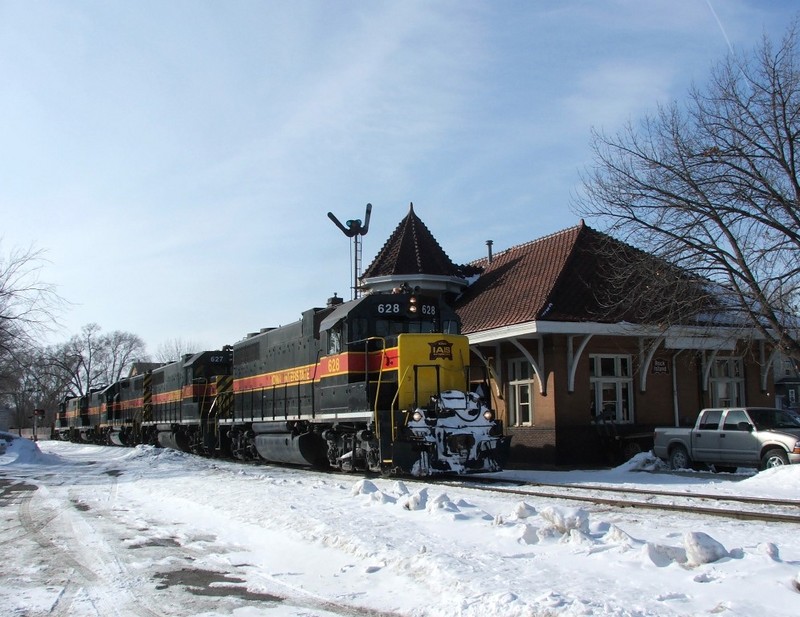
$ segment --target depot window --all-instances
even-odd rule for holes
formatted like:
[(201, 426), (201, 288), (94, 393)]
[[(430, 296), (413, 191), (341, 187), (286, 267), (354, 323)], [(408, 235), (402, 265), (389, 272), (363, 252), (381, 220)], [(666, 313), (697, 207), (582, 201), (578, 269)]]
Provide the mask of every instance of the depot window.
[(744, 372), (742, 359), (738, 357), (716, 357), (713, 362), (710, 378), (710, 387), (713, 407), (732, 407), (744, 405)]
[(591, 355), (590, 359), (590, 403), (592, 420), (599, 421), (629, 423), (633, 421), (633, 383), (631, 366), (631, 355)]
[(533, 426), (533, 401), (532, 397), (534, 384), (534, 374), (530, 362), (523, 358), (510, 360), (508, 366), (508, 374), (509, 378), (508, 387), (508, 408), (509, 426)]

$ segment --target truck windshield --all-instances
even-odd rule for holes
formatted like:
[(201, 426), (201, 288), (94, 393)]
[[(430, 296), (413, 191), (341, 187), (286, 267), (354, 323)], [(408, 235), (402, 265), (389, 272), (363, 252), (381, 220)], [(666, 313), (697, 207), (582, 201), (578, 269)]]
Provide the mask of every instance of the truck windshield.
[(758, 430), (764, 430), (784, 428), (800, 429), (800, 417), (792, 413), (783, 410), (775, 409), (749, 409), (748, 412), (755, 425)]

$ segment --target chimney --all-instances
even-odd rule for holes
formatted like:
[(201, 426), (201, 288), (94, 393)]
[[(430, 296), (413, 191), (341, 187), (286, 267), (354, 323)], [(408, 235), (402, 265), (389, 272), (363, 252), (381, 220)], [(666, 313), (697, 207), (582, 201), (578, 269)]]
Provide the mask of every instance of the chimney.
[(493, 260), (492, 245), (493, 247), (493, 240), (487, 240), (486, 243), (488, 250), (488, 263), (491, 264)]

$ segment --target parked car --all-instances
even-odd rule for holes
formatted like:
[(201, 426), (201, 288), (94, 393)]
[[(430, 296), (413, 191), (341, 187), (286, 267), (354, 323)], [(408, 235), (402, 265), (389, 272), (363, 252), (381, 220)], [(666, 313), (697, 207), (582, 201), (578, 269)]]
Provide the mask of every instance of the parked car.
[(693, 463), (713, 465), (716, 470), (729, 470), (738, 467), (757, 467), (762, 469), (800, 462), (800, 419), (794, 414), (774, 408), (748, 407), (732, 408), (711, 408), (702, 410), (693, 428), (667, 427), (654, 429), (654, 454), (669, 463), (675, 469), (691, 467)]

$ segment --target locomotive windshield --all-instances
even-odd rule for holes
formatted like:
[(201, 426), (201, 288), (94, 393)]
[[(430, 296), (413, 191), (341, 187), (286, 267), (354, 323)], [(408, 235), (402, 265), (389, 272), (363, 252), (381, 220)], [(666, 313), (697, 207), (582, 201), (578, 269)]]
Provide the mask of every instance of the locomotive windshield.
[(374, 336), (383, 337), (394, 336), (404, 333), (428, 333), (435, 332), (439, 330), (437, 321), (431, 320), (420, 321), (384, 319), (375, 319)]
[(457, 318), (448, 308), (441, 305), (437, 299), (406, 294), (397, 294), (375, 297), (373, 302), (365, 303), (363, 316), (352, 315), (349, 321), (349, 331), (348, 342), (355, 342), (370, 337), (392, 338), (404, 333), (458, 333), (459, 327)]
[(437, 298), (407, 294), (376, 294), (362, 298), (339, 307), (322, 321), (321, 330), (327, 331), (327, 352), (331, 355), (345, 350), (346, 345), (362, 342), (373, 337), (386, 338), (390, 339), (406, 333), (435, 333), (456, 334), (460, 333), (460, 324), (455, 313)]
[(374, 336), (385, 337), (395, 336), (405, 333), (434, 333), (459, 334), (458, 322), (454, 319), (448, 319), (444, 321), (444, 326), (437, 319), (429, 320), (407, 320), (377, 319), (374, 323)]

